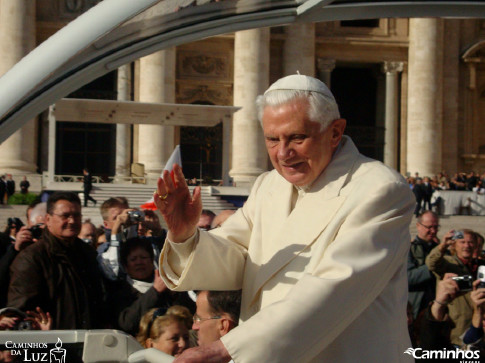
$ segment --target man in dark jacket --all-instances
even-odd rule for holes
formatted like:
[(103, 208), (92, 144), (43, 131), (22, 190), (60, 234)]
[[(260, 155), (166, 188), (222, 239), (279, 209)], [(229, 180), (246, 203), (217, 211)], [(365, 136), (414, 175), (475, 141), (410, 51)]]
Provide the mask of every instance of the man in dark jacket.
[(88, 201), (89, 200), (93, 202), (95, 206), (97, 202), (92, 196), (91, 198), (90, 193), (92, 189), (92, 177), (87, 168), (83, 169), (83, 182), (84, 202), (84, 207), (87, 207)]
[(11, 266), (11, 280), (8, 293), (8, 306), (18, 308), (22, 310), (34, 310), (38, 305), (43, 310), (50, 313), (53, 319), (52, 329), (87, 329), (102, 327), (104, 317), (101, 279), (96, 260), (96, 253), (92, 248), (77, 237), (81, 228), (81, 204), (78, 196), (70, 192), (56, 192), (49, 198), (47, 203), (46, 228), (41, 239), (18, 254)]
[(415, 319), (421, 310), (427, 307), (430, 301), (434, 300), (435, 288), (435, 280), (434, 276), (429, 270), (425, 263), (425, 259), (433, 248), (439, 244), (439, 240), (437, 234), (439, 227), (439, 220), (437, 215), (431, 211), (426, 211), (418, 217), (416, 226), (418, 234), (411, 243), (410, 251), (408, 255), (407, 269), (409, 293), (409, 301), (413, 308), (413, 315)]

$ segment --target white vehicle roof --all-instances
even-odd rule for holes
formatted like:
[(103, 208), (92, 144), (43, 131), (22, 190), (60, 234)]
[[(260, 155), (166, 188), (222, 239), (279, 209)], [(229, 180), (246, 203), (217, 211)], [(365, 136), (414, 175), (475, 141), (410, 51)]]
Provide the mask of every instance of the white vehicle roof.
[(25, 123), (59, 99), (102, 75), (134, 60), (162, 49), (212, 36), (253, 28), (284, 25), (296, 22), (306, 22), (397, 17), (485, 17), (485, 1), (421, 1), (305, 0), (223, 0), (215, 2), (207, 0), (104, 0), (59, 31), (27, 55), (0, 79), (0, 144)]

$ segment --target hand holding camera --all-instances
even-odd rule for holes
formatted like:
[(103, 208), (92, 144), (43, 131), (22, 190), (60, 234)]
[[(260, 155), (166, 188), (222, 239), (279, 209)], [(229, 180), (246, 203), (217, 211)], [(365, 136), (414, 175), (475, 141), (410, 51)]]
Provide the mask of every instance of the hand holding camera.
[(19, 251), (26, 247), (28, 242), (32, 242), (33, 238), (31, 231), (25, 226), (22, 226), (18, 232), (17, 232), (14, 246), (15, 250)]
[(124, 209), (116, 218), (111, 232), (113, 236), (121, 232), (126, 228), (137, 224), (145, 219), (145, 215), (143, 211), (139, 211), (134, 209)]

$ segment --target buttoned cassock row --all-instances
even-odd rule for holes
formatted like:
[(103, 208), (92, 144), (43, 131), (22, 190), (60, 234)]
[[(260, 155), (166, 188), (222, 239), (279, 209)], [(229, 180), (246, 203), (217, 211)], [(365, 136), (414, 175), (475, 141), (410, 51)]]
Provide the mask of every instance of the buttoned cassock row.
[(402, 362), (411, 358), (403, 352), (411, 346), (406, 323), (407, 283), (405, 260), (409, 249), (409, 224), (416, 201), (402, 177), (381, 163), (360, 155), (350, 138), (344, 137), (330, 164), (291, 210), (291, 203), (294, 187), (275, 171), (263, 174), (257, 179), (247, 203), (219, 229), (209, 232), (201, 231), (182, 244), (166, 243), (161, 256), (161, 275), (167, 285), (174, 290), (216, 290), (243, 289), (241, 313), (242, 324), (221, 339), (235, 362)]

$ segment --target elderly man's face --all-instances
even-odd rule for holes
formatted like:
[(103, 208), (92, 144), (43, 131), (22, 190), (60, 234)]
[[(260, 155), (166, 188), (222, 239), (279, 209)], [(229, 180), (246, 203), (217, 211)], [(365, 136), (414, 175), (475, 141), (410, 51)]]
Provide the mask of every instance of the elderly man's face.
[(470, 234), (469, 233), (465, 233), (463, 239), (457, 239), (455, 243), (455, 248), (456, 254), (458, 258), (466, 260), (472, 258), (475, 248), (476, 250), (476, 245), (474, 237)]
[(439, 221), (434, 215), (430, 213), (425, 213), (421, 218), (421, 222), (416, 223), (418, 237), (427, 242), (437, 242), (436, 236), (439, 229)]
[(276, 170), (289, 182), (297, 186), (305, 186), (311, 184), (322, 172), (330, 162), (333, 154), (339, 143), (345, 128), (345, 120), (341, 119), (333, 121), (331, 125), (324, 131), (320, 131), (321, 124), (309, 120), (307, 113), (308, 107), (308, 101), (304, 99), (297, 99), (286, 104), (274, 107), (266, 106), (263, 113), (263, 129), (267, 150), (272, 163)]

